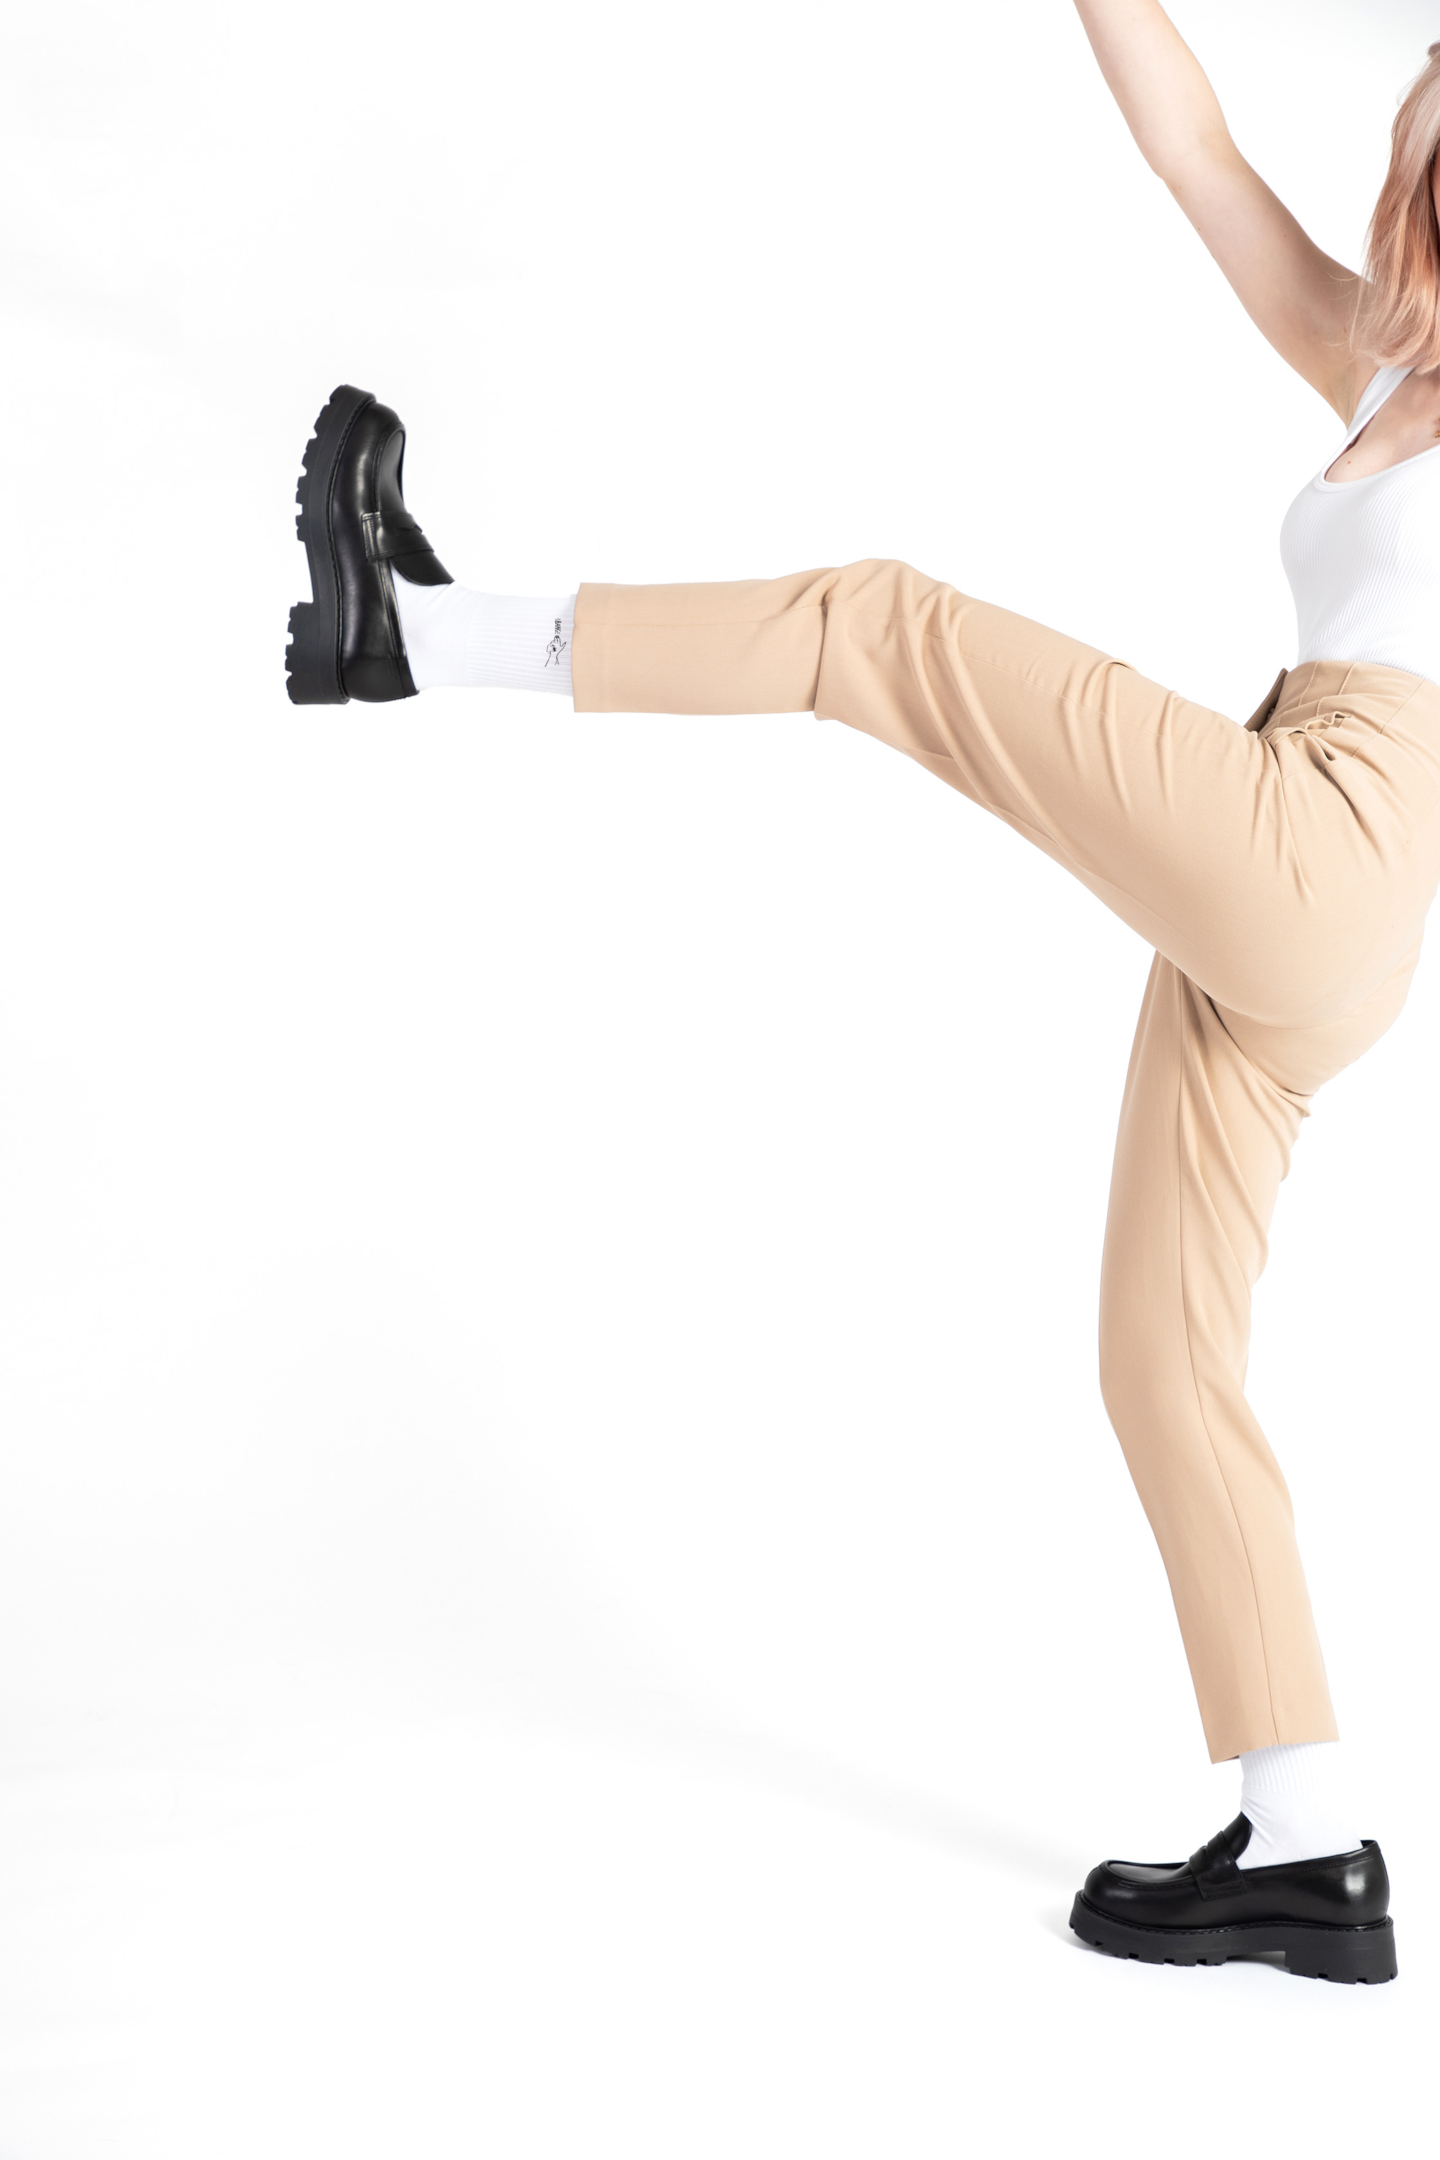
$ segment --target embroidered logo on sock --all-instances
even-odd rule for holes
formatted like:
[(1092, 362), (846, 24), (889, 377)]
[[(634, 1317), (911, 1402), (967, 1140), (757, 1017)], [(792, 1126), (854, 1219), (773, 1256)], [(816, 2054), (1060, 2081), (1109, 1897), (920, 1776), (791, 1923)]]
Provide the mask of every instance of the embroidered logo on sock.
[(548, 667), (553, 661), (558, 667), (561, 655), (566, 648), (567, 642), (561, 636), (562, 618), (555, 618), (554, 633), (545, 650), (544, 666)]

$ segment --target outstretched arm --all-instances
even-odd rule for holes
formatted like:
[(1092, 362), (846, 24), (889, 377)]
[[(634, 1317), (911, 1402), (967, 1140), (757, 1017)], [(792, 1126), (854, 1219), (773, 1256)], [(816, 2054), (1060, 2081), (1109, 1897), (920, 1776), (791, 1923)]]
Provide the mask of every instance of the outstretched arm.
[(1158, 0), (1076, 0), (1076, 6), (1102, 72), (1145, 159), (1174, 195), (1260, 330), (1286, 361), (1348, 421), (1374, 365), (1351, 352), (1349, 332), (1359, 288), (1357, 275), (1324, 254), (1237, 150), (1212, 87)]

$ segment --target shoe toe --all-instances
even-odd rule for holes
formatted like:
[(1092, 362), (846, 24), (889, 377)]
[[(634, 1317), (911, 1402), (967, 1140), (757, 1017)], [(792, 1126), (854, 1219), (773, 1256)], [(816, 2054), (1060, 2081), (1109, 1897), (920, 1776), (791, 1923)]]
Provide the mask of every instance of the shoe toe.
[(1091, 1907), (1119, 1919), (1143, 1919), (1151, 1921), (1171, 1903), (1187, 1902), (1194, 1886), (1186, 1863), (1151, 1864), (1106, 1860), (1093, 1869), (1087, 1877), (1082, 1894)]

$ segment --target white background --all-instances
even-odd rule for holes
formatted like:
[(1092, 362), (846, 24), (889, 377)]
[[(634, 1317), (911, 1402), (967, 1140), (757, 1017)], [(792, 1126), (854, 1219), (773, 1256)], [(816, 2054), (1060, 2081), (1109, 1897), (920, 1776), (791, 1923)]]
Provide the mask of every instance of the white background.
[[(1100, 1855), (1181, 1856), (1235, 1811), (1236, 1771), (1208, 1766), (1160, 1563), (1097, 1399), (1093, 1316), (1109, 1154), (1147, 953), (1047, 861), (872, 741), (804, 719), (578, 719), (561, 700), (446, 692), (406, 706), (292, 710), (283, 691), (285, 610), (307, 588), (290, 518), (301, 447), (332, 384), (371, 387), (407, 420), (407, 496), (457, 577), (492, 590), (767, 573), (885, 553), (1072, 631), (1243, 720), (1294, 646), (1276, 527), (1337, 423), (1262, 344), (1129, 140), (1062, 0), (734, 0), (726, 8), (60, 5), (10, 28), (4, 138), (6, 684), (0, 828), (0, 2155), (5, 2160), (486, 2160), (1198, 2152), (1274, 2132), (1307, 2152), (1421, 2151), (1440, 1972), (1433, 1859), (1437, 976), (1427, 963), (1393, 1036), (1327, 1091), (1303, 1139), (1258, 1305), (1252, 1393), (1289, 1474), (1365, 1822), (1391, 1861), (1402, 1979), (1372, 1992), (1298, 1982), (1267, 1964), (1185, 1973), (1099, 1959), (1067, 1933), (1070, 1895)], [(1440, 24), (1419, 0), (1181, 0), (1240, 142), (1326, 248), (1356, 260), (1397, 94)]]

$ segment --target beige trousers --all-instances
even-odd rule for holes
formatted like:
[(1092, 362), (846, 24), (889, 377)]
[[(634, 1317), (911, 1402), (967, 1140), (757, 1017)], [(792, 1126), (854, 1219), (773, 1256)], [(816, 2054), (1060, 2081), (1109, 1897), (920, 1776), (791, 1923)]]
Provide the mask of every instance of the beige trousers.
[(1102, 1275), (1101, 1382), (1107, 1407), (1165, 1560), (1212, 1758), (1275, 1743), (1333, 1739), (1336, 1730), (1283, 1477), (1244, 1395), (1252, 1288), (1265, 1263), (1268, 1222), (1312, 1093), (1378, 1039), (1402, 1008), (1440, 867), (1440, 688), (1409, 674), (1369, 664), (1309, 663), (1284, 676), (1247, 728), (1176, 697), (1100, 652), (887, 561), (767, 581), (668, 587), (582, 586), (572, 651), (576, 710), (693, 713), (816, 711), (901, 749), (1070, 869), (1156, 950), (1131, 1060), (1120, 1123)]

